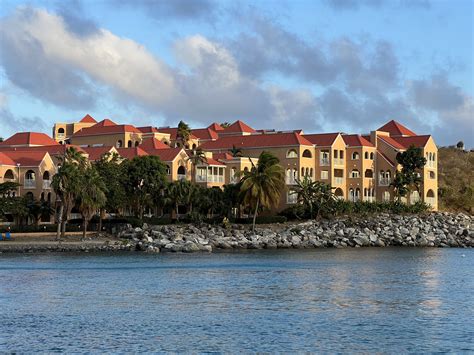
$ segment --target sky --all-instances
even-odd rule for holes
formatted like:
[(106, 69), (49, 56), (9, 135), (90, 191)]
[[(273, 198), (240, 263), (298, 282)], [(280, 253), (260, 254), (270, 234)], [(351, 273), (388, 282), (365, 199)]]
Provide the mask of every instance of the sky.
[(144, 0), (90, 0), (20, 1), (0, 0), (0, 136), (5, 138), (19, 131), (37, 131), (51, 134), (53, 122), (75, 122), (88, 113), (98, 120), (109, 118), (118, 123), (130, 123), (135, 125), (174, 126), (182, 119), (195, 128), (208, 126), (212, 122), (232, 122), (239, 119), (258, 129), (273, 128), (280, 130), (302, 129), (307, 133), (330, 132), (367, 133), (394, 118), (419, 134), (432, 134), (438, 146), (452, 145), (461, 140), (469, 147), (474, 147), (474, 0), (294, 0), (290, 1)]

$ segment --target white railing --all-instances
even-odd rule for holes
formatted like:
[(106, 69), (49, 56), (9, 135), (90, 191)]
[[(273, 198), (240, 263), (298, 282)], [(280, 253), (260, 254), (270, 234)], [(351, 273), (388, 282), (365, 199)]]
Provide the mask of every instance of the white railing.
[(184, 174), (178, 174), (177, 176), (178, 180), (186, 180), (186, 175)]
[(371, 202), (375, 202), (375, 197), (373, 196), (365, 196), (364, 199), (364, 201)]
[(28, 189), (35, 188), (36, 188), (36, 180), (32, 179), (25, 179), (24, 184), (24, 188)]
[(391, 182), (391, 179), (389, 178), (379, 178), (379, 186), (389, 186)]
[(197, 175), (196, 177), (196, 181), (198, 182), (217, 183), (223, 183), (224, 181), (224, 176), (220, 175)]
[(196, 181), (199, 182), (205, 182), (207, 181), (207, 177), (204, 175), (196, 175)]
[(433, 197), (427, 197), (426, 196), (425, 201), (428, 205), (434, 206), (436, 203), (436, 199)]
[(292, 177), (288, 178), (287, 176), (286, 180), (286, 184), (289, 185), (297, 184), (296, 183), (296, 179)]
[(51, 187), (51, 181), (49, 180), (43, 180), (43, 189), (50, 189)]
[(335, 184), (343, 184), (344, 178), (342, 177), (336, 177), (334, 178)]
[(327, 158), (321, 158), (320, 161), (320, 166), (329, 166), (329, 159)]
[(342, 159), (334, 159), (333, 162), (334, 160), (334, 165), (344, 165), (344, 160)]

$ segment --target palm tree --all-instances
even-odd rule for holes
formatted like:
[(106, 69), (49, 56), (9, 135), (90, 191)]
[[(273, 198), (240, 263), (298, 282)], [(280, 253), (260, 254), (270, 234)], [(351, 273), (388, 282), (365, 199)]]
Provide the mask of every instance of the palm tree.
[(58, 215), (58, 221), (57, 238), (64, 237), (65, 233), (66, 223), (69, 214), (74, 205), (76, 197), (81, 187), (80, 180), (81, 174), (84, 170), (87, 164), (87, 162), (84, 156), (74, 148), (72, 147), (65, 149), (63, 156), (59, 158), (60, 166), (57, 173), (53, 177), (51, 185), (57, 196), (59, 198), (60, 208)]
[(177, 132), (177, 140), (181, 140), (181, 141), (184, 147), (185, 146), (191, 134), (191, 131), (190, 126), (183, 121), (181, 121), (178, 123)]
[(234, 144), (231, 149), (229, 151), (233, 157), (242, 157), (242, 149), (238, 148), (237, 148)]
[(54, 210), (49, 202), (45, 201), (31, 200), (30, 199), (26, 201), (26, 206), (28, 210), (28, 214), (34, 221), (35, 226), (38, 227), (40, 221), (42, 217), (48, 217), (54, 214)]
[(78, 206), (83, 219), (83, 238), (85, 238), (88, 224), (93, 215), (106, 204), (106, 197), (105, 193), (106, 187), (104, 182), (94, 166), (89, 166), (84, 172), (81, 179), (81, 188), (77, 194)]
[(166, 201), (167, 204), (173, 206), (175, 211), (177, 220), (179, 220), (179, 206), (183, 205), (187, 207), (189, 212), (192, 212), (193, 200), (194, 195), (196, 192), (196, 186), (188, 181), (184, 180), (177, 180), (179, 181), (174, 181), (168, 185), (165, 191)]
[(252, 163), (252, 167), (250, 171), (243, 171), (241, 190), (243, 204), (254, 209), (254, 214), (253, 219), (252, 230), (255, 231), (255, 227), (256, 219), (259, 208), (270, 208), (278, 205), (281, 193), (285, 189), (284, 170), (280, 164), (278, 158), (268, 152), (265, 151), (260, 154), (258, 162), (256, 166)]
[(298, 202), (300, 202), (308, 208), (310, 213), (310, 218), (314, 217), (313, 216), (313, 207), (315, 200), (315, 196), (318, 190), (317, 182), (308, 177), (309, 176), (304, 176), (303, 180), (297, 179), (295, 181), (295, 185), (293, 188), (293, 190), (297, 195)]
[(193, 149), (191, 155), (186, 159), (191, 162), (192, 170), (192, 179), (195, 183), (196, 181), (196, 169), (197, 165), (200, 165), (207, 162), (207, 159), (205, 154), (201, 147), (197, 147), (199, 148)]

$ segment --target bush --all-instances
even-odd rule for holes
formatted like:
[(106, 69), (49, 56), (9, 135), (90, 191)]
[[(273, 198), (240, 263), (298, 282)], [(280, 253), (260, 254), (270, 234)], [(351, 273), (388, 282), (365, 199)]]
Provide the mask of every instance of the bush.
[[(263, 224), (280, 223), (284, 223), (288, 220), (285, 216), (281, 216), (277, 215), (278, 216), (257, 216), (256, 220), (256, 224)], [(232, 221), (233, 223), (242, 224), (252, 224), (254, 219), (250, 218), (239, 218)]]
[(301, 204), (297, 204), (289, 207), (283, 210), (279, 213), (279, 216), (283, 216), (288, 220), (306, 219), (310, 218), (309, 211), (309, 209), (305, 206)]

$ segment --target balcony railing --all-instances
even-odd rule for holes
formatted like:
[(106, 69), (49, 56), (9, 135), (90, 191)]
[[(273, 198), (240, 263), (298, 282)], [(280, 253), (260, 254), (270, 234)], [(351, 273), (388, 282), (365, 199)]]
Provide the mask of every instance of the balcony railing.
[(342, 177), (336, 177), (334, 178), (335, 184), (339, 184), (337, 185), (343, 184), (344, 180), (344, 178)]
[(344, 164), (344, 160), (342, 159), (333, 159), (334, 163), (334, 165), (343, 166)]
[(32, 179), (25, 179), (24, 184), (24, 188), (27, 189), (36, 188), (36, 180)]
[(51, 181), (49, 180), (43, 180), (43, 189), (51, 189)]
[(196, 181), (199, 182), (206, 182), (207, 178), (205, 175), (196, 175)]
[(286, 179), (286, 183), (287, 185), (291, 185), (296, 184), (296, 178), (292, 177), (287, 177)]
[(433, 197), (427, 197), (426, 196), (425, 201), (428, 205), (434, 206), (436, 203), (436, 199)]
[(198, 182), (217, 183), (223, 183), (224, 181), (224, 176), (220, 175), (197, 175), (196, 177), (196, 181)]
[(186, 175), (184, 174), (178, 174), (177, 176), (178, 180), (186, 180)]
[(379, 186), (389, 186), (391, 182), (391, 179), (389, 178), (379, 178)]
[(330, 162), (329, 164), (329, 159), (327, 158), (320, 158), (320, 166), (329, 166)]

